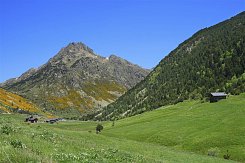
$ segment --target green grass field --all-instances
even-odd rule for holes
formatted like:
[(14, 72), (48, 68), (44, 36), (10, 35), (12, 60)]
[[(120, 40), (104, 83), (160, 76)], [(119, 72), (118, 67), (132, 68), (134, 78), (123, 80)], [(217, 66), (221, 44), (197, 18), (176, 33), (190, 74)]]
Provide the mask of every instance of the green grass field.
[[(245, 162), (245, 94), (237, 96), (233, 96), (217, 103), (202, 103), (195, 101), (189, 101), (170, 106), (162, 107), (157, 110), (117, 121), (113, 127), (111, 122), (102, 122), (104, 129), (99, 135), (95, 133), (96, 122), (67, 121), (56, 124), (48, 124), (44, 123), (30, 124), (24, 122), (25, 115), (0, 115), (0, 162), (107, 162), (172, 162), (229, 162), (236, 161)], [(224, 160), (222, 155), (226, 154), (227, 149), (231, 160)]]

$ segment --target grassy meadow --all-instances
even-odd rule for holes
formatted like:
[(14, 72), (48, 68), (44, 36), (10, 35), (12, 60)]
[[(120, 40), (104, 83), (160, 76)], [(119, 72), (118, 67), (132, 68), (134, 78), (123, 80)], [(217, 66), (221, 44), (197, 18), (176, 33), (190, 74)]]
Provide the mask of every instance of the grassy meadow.
[[(101, 133), (95, 134), (95, 128), (98, 122), (66, 121), (53, 124), (42, 123), (32, 124), (23, 122), (27, 115), (14, 114), (8, 115), (0, 115), (0, 162), (106, 162), (148, 162), (232, 162), (234, 161), (245, 162), (245, 93), (238, 96), (232, 96), (217, 103), (203, 103), (196, 101), (187, 101), (175, 105), (163, 107), (151, 112), (144, 113), (136, 116), (116, 121), (112, 127), (112, 122), (102, 122), (104, 128)], [(227, 149), (230, 156), (230, 160), (224, 160), (223, 155), (227, 154)]]
[(245, 93), (238, 96), (231, 96), (224, 100), (214, 103), (194, 101), (189, 101), (170, 106), (163, 107), (151, 112), (144, 113), (144, 114), (128, 118), (115, 122), (115, 127), (106, 127), (107, 129), (103, 133), (103, 135), (116, 137), (118, 138), (127, 139), (166, 146), (177, 150), (195, 152), (204, 155), (214, 155), (221, 158), (228, 152), (232, 160), (235, 160), (245, 162)]

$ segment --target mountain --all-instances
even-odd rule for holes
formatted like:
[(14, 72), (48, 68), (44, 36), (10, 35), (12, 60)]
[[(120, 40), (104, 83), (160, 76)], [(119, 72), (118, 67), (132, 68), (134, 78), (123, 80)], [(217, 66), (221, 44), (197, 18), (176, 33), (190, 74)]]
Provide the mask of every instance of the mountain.
[(91, 110), (95, 108), (99, 108), (105, 106), (114, 101), (128, 89), (134, 86), (146, 76), (150, 72), (142, 68), (112, 54), (109, 58), (102, 57), (94, 53), (92, 49), (82, 43), (78, 42), (79, 43), (70, 43), (67, 47), (63, 48), (52, 58), (45, 64), (38, 68), (29, 70), (17, 78), (11, 79), (1, 84), (1, 87), (9, 91), (14, 92), (30, 100), (46, 111), (50, 111), (58, 115), (74, 115)]
[(191, 99), (201, 99), (203, 100), (208, 97), (210, 92), (221, 91), (233, 94), (238, 94), (245, 91), (245, 12), (243, 12), (230, 19), (208, 28), (203, 29), (196, 33), (190, 38), (182, 43), (161, 61), (147, 77), (133, 88), (126, 93), (113, 103), (104, 108), (103, 110), (92, 115), (89, 116), (91, 117), (95, 116), (95, 119), (105, 120), (112, 119), (117, 119), (138, 114), (147, 111), (155, 109), (168, 104), (175, 104), (184, 100)]
[(14, 112), (23, 113), (30, 113), (45, 114), (39, 108), (32, 103), (26, 99), (18, 95), (12, 93), (0, 88), (0, 113), (10, 113)]

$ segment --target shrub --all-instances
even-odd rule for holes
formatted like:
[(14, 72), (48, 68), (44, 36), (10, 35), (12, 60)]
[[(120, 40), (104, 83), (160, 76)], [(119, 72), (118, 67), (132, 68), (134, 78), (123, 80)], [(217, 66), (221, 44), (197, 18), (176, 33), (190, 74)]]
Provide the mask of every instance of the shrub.
[(217, 147), (213, 148), (210, 148), (208, 151), (208, 156), (213, 156), (214, 157), (218, 156), (218, 155), (220, 151)]
[(222, 157), (225, 157), (223, 158), (229, 160), (230, 158), (230, 153), (229, 155), (228, 151), (227, 149), (227, 154), (226, 154)]
[(103, 126), (100, 124), (98, 124), (96, 128), (96, 133), (98, 133), (102, 131), (103, 130)]
[(19, 140), (13, 140), (9, 143), (15, 148), (26, 148), (25, 144), (24, 144)]
[(5, 125), (1, 127), (1, 132), (8, 135), (12, 132), (14, 131), (12, 127), (7, 125)]

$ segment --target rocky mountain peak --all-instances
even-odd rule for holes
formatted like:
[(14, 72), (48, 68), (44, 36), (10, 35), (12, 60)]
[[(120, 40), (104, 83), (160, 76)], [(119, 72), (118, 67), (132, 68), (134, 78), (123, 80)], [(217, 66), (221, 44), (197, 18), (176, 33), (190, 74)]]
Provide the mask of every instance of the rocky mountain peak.
[(93, 50), (89, 47), (83, 43), (81, 42), (71, 42), (73, 43), (69, 43), (64, 49), (64, 50), (68, 50), (70, 52), (79, 52), (83, 50), (84, 50), (90, 53), (93, 53)]
[(65, 66), (69, 67), (74, 64), (77, 60), (79, 60), (84, 57), (98, 58), (96, 57), (99, 57), (95, 54), (94, 54), (93, 50), (83, 43), (81, 42), (74, 42), (70, 43), (65, 47), (60, 50), (57, 54), (57, 55), (52, 58), (49, 62), (50, 63), (53, 65), (62, 64), (67, 65)]

